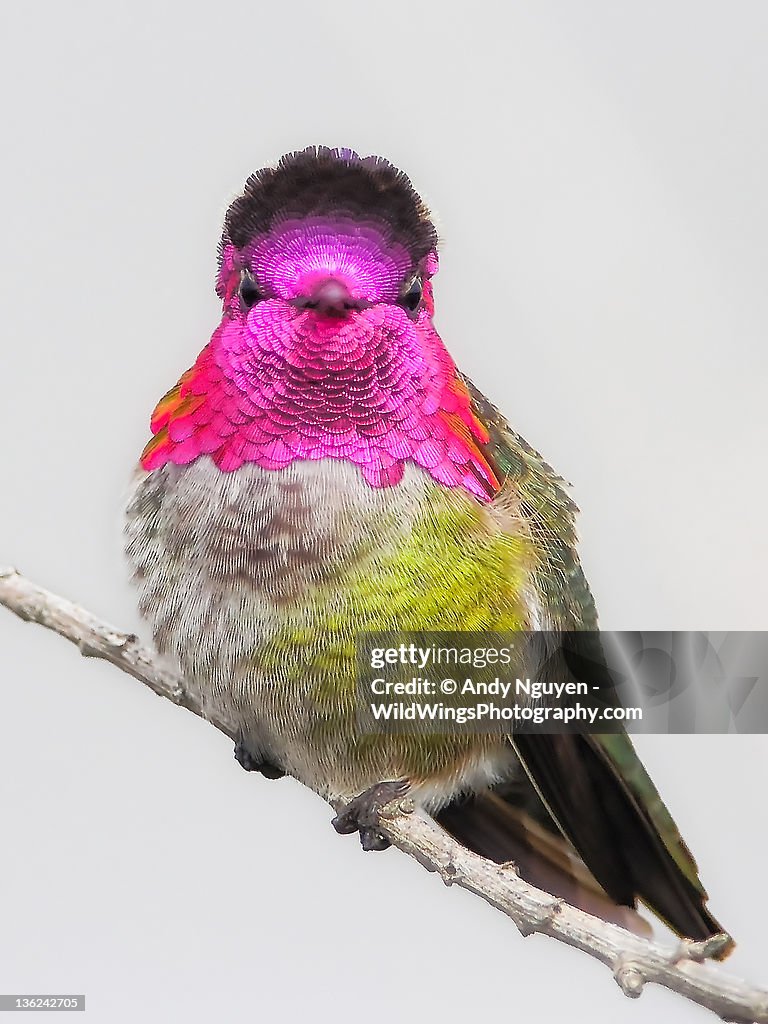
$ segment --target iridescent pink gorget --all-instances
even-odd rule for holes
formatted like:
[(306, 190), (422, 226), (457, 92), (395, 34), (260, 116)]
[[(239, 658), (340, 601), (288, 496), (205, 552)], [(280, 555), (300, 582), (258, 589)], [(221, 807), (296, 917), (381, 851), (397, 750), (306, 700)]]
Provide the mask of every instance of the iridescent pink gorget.
[[(221, 323), (191, 369), (160, 402), (150, 423), (154, 436), (142, 455), (142, 466), (150, 471), (169, 463), (184, 464), (208, 454), (222, 471), (234, 471), (248, 461), (268, 470), (279, 470), (295, 460), (345, 459), (357, 465), (366, 481), (376, 488), (399, 483), (407, 461), (419, 465), (442, 485), (464, 488), (485, 502), (498, 490), (498, 481), (481, 448), (488, 440), (487, 432), (471, 410), (468, 392), (432, 323), (433, 306), (431, 279), (438, 266), (434, 250), (421, 260), (415, 274), (424, 283), (420, 308), (410, 311), (400, 303), (412, 266), (410, 253), (397, 241), (386, 222), (340, 213), (284, 218), (239, 251), (230, 241), (223, 245), (217, 290), (224, 303)], [(319, 308), (312, 298), (330, 282), (345, 300), (331, 310)], [(259, 296), (247, 309), (240, 288), (246, 273)]]

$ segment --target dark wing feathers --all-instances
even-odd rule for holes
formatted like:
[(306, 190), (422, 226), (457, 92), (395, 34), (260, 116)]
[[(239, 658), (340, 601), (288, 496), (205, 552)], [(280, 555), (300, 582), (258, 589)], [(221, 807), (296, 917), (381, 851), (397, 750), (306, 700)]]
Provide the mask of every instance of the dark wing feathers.
[[(463, 844), (476, 853), (499, 863), (513, 861), (520, 876), (530, 883), (589, 913), (643, 935), (651, 934), (649, 925), (634, 909), (620, 904), (608, 895), (585, 866), (572, 846), (553, 825), (551, 817), (530, 785), (518, 786), (506, 784), (493, 791), (463, 798), (440, 811), (436, 816), (441, 825)], [(532, 799), (539, 805), (531, 807)]]
[[(633, 908), (640, 899), (681, 935), (698, 940), (723, 930), (705, 907), (707, 895), (699, 879), (696, 865), (626, 733), (603, 735), (564, 735), (518, 734), (510, 739), (539, 797), (539, 822), (546, 807), (549, 829), (558, 829), (571, 843), (598, 884), (591, 889), (561, 861), (553, 863), (551, 838), (548, 846), (540, 839), (526, 850), (518, 820), (502, 809), (515, 803), (502, 791), (446, 808), (439, 817), (446, 828), (473, 849), (497, 860), (524, 858), (529, 876), (537, 871), (549, 880), (549, 887), (578, 904), (608, 917), (596, 893), (606, 895), (613, 904)], [(489, 431), (488, 455), (504, 482), (501, 490), (513, 489), (539, 553), (537, 584), (545, 614), (544, 628), (560, 631), (597, 630), (595, 604), (578, 560), (574, 522), (577, 509), (566, 492), (564, 482), (524, 440), (511, 429), (497, 409), (465, 378), (476, 412)], [(602, 659), (591, 650), (586, 658), (576, 659), (574, 671), (593, 675), (584, 681), (595, 684)], [(569, 642), (577, 651), (580, 641), (571, 633)], [(530, 867), (540, 857), (545, 866)]]

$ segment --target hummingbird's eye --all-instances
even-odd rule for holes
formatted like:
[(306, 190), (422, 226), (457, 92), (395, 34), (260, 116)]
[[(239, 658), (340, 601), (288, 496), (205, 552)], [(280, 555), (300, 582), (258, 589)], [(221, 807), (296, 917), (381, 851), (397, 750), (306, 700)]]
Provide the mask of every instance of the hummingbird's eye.
[(421, 302), (423, 290), (422, 278), (418, 275), (411, 283), (408, 289), (402, 296), (400, 302), (409, 312), (414, 313), (418, 310)]
[(242, 307), (246, 310), (250, 308), (263, 297), (253, 277), (249, 271), (243, 269), (241, 276), (239, 287), (239, 296)]

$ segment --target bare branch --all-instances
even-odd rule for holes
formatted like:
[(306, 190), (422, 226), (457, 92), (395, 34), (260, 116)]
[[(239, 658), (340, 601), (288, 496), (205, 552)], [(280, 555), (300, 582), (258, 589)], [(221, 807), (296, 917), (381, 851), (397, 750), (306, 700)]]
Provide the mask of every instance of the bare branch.
[[(513, 864), (497, 865), (465, 849), (428, 818), (416, 812), (410, 799), (391, 803), (380, 816), (379, 827), (393, 845), (439, 875), (447, 885), (456, 884), (476, 894), (511, 918), (523, 935), (543, 933), (590, 954), (608, 966), (624, 994), (636, 999), (648, 981), (665, 987), (714, 1012), (724, 1020), (748, 1024), (768, 1024), (768, 993), (726, 973), (721, 967), (702, 962), (721, 951), (728, 937), (715, 937), (704, 942), (684, 942), (669, 948), (635, 935), (574, 908), (520, 879)], [(183, 681), (159, 664), (157, 656), (133, 635), (119, 631), (78, 606), (30, 582), (13, 569), (0, 569), (0, 602), (22, 619), (40, 624), (76, 644), (83, 655), (102, 658), (145, 684), (155, 693), (204, 718), (199, 701), (185, 687)], [(231, 732), (223, 721), (208, 717), (212, 724), (231, 737)]]

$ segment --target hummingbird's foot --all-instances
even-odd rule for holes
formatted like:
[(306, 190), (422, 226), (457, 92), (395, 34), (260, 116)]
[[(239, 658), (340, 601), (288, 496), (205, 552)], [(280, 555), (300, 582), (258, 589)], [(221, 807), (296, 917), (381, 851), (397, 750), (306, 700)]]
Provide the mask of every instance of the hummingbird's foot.
[(379, 783), (356, 797), (343, 807), (332, 821), (333, 826), (339, 834), (350, 834), (359, 831), (361, 847), (366, 851), (378, 851), (387, 849), (391, 844), (387, 838), (378, 828), (380, 812), (385, 805), (406, 795), (410, 784), (402, 780)]
[(253, 757), (243, 744), (237, 743), (234, 749), (234, 756), (238, 763), (247, 771), (256, 771), (262, 774), (265, 778), (273, 780), (284, 777), (286, 773), (270, 762), (266, 760), (258, 760)]

